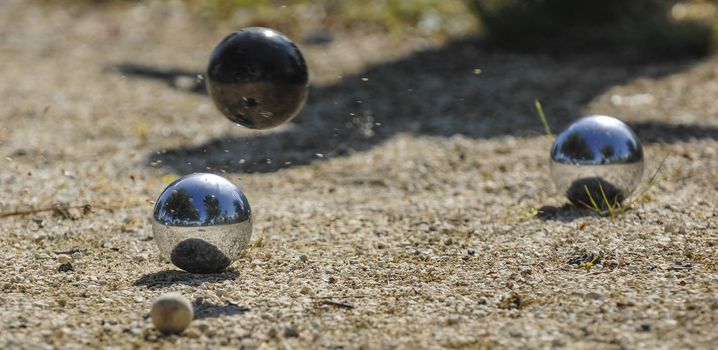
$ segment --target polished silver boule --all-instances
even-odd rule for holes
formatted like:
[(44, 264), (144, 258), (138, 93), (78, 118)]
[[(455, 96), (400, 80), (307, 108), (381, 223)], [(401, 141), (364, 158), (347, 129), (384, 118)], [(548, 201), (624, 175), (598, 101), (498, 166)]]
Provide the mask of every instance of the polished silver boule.
[(633, 131), (622, 121), (609, 116), (594, 115), (582, 118), (575, 122), (557, 136), (551, 148), (551, 174), (556, 187), (575, 205), (593, 208), (597, 206), (604, 210), (625, 200), (638, 186), (642, 178), (644, 166), (644, 158), (641, 143)]
[(181, 269), (195, 273), (210, 273), (222, 271), (237, 259), (250, 242), (252, 230), (252, 214), (248, 200), (239, 188), (226, 179), (218, 175), (203, 173), (196, 173), (181, 178), (170, 184), (160, 195), (155, 205), (153, 219), (154, 238), (163, 257)]

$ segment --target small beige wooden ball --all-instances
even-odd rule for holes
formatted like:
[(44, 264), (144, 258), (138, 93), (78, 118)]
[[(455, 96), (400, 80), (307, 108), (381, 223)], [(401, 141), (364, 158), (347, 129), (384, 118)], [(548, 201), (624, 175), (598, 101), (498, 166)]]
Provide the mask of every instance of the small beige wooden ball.
[(177, 293), (166, 293), (156, 299), (152, 306), (151, 313), (151, 319), (157, 329), (164, 333), (173, 333), (178, 334), (183, 332), (189, 325), (193, 319), (193, 308), (189, 300)]

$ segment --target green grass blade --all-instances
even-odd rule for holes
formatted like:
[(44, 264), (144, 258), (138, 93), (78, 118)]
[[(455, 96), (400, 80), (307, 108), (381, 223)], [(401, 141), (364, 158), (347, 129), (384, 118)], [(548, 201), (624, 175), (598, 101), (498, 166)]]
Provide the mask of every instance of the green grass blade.
[(541, 104), (539, 100), (535, 98), (534, 103), (544, 128), (547, 135), (550, 139), (552, 142), (554, 138), (553, 132), (552, 134), (551, 130)]
[(601, 212), (600, 208), (597, 204), (592, 195), (587, 185), (584, 185), (584, 187), (586, 194), (587, 194), (592, 206), (595, 211), (599, 213)]

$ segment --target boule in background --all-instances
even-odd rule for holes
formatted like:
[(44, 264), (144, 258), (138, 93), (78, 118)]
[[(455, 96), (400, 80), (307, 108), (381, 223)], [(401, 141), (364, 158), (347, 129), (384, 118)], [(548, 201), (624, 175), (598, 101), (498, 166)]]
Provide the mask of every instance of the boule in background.
[(250, 242), (252, 231), (252, 214), (248, 200), (239, 188), (228, 180), (218, 175), (203, 173), (195, 173), (181, 178), (170, 184), (159, 197), (154, 207), (153, 224), (154, 238), (163, 257), (185, 271), (196, 273), (208, 273), (219, 272), (227, 268), (233, 261), (237, 259)]
[(642, 178), (644, 167), (644, 157), (641, 143), (630, 127), (618, 119), (608, 116), (595, 115), (582, 118), (572, 124), (557, 136), (551, 148), (551, 173), (554, 184), (574, 205), (604, 210), (619, 204), (629, 197), (638, 186)]
[(229, 119), (233, 122), (251, 129), (266, 129), (278, 126), (293, 118), (302, 109), (308, 93), (308, 70), (302, 54), (295, 44), (283, 34), (268, 28), (250, 27), (230, 34), (215, 48), (210, 58), (207, 74), (207, 89), (217, 108)]

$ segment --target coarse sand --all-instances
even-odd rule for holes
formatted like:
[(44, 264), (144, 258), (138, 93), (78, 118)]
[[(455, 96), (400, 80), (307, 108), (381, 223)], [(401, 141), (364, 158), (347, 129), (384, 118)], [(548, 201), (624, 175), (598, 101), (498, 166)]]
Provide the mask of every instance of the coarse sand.
[[(212, 48), (234, 27), (199, 24), (179, 2), (65, 7), (32, 1), (0, 0), (0, 243), (0, 349), (84, 348), (372, 348), (715, 348), (718, 344), (718, 56), (650, 61), (597, 52), (556, 55), (503, 52), (471, 39), (449, 41), (355, 33), (335, 33), (333, 41), (319, 45), (296, 39), (309, 65), (313, 81), (306, 107), (294, 121), (270, 131), (254, 132), (231, 124), (213, 107), (196, 75), (204, 69)], [(535, 97), (542, 101), (554, 132), (584, 114), (598, 113), (617, 116), (631, 125), (643, 141), (647, 162), (643, 188), (658, 168), (657, 182), (625, 213), (606, 218), (569, 206), (551, 183), (547, 163), (549, 142), (534, 108)], [(150, 218), (154, 200), (172, 179), (199, 171), (221, 174), (241, 187), (252, 204), (255, 224), (252, 248), (225, 273), (205, 275), (183, 273), (161, 258), (153, 240)], [(182, 335), (162, 335), (148, 318), (152, 301), (165, 292), (179, 292), (194, 303), (195, 320)]]

